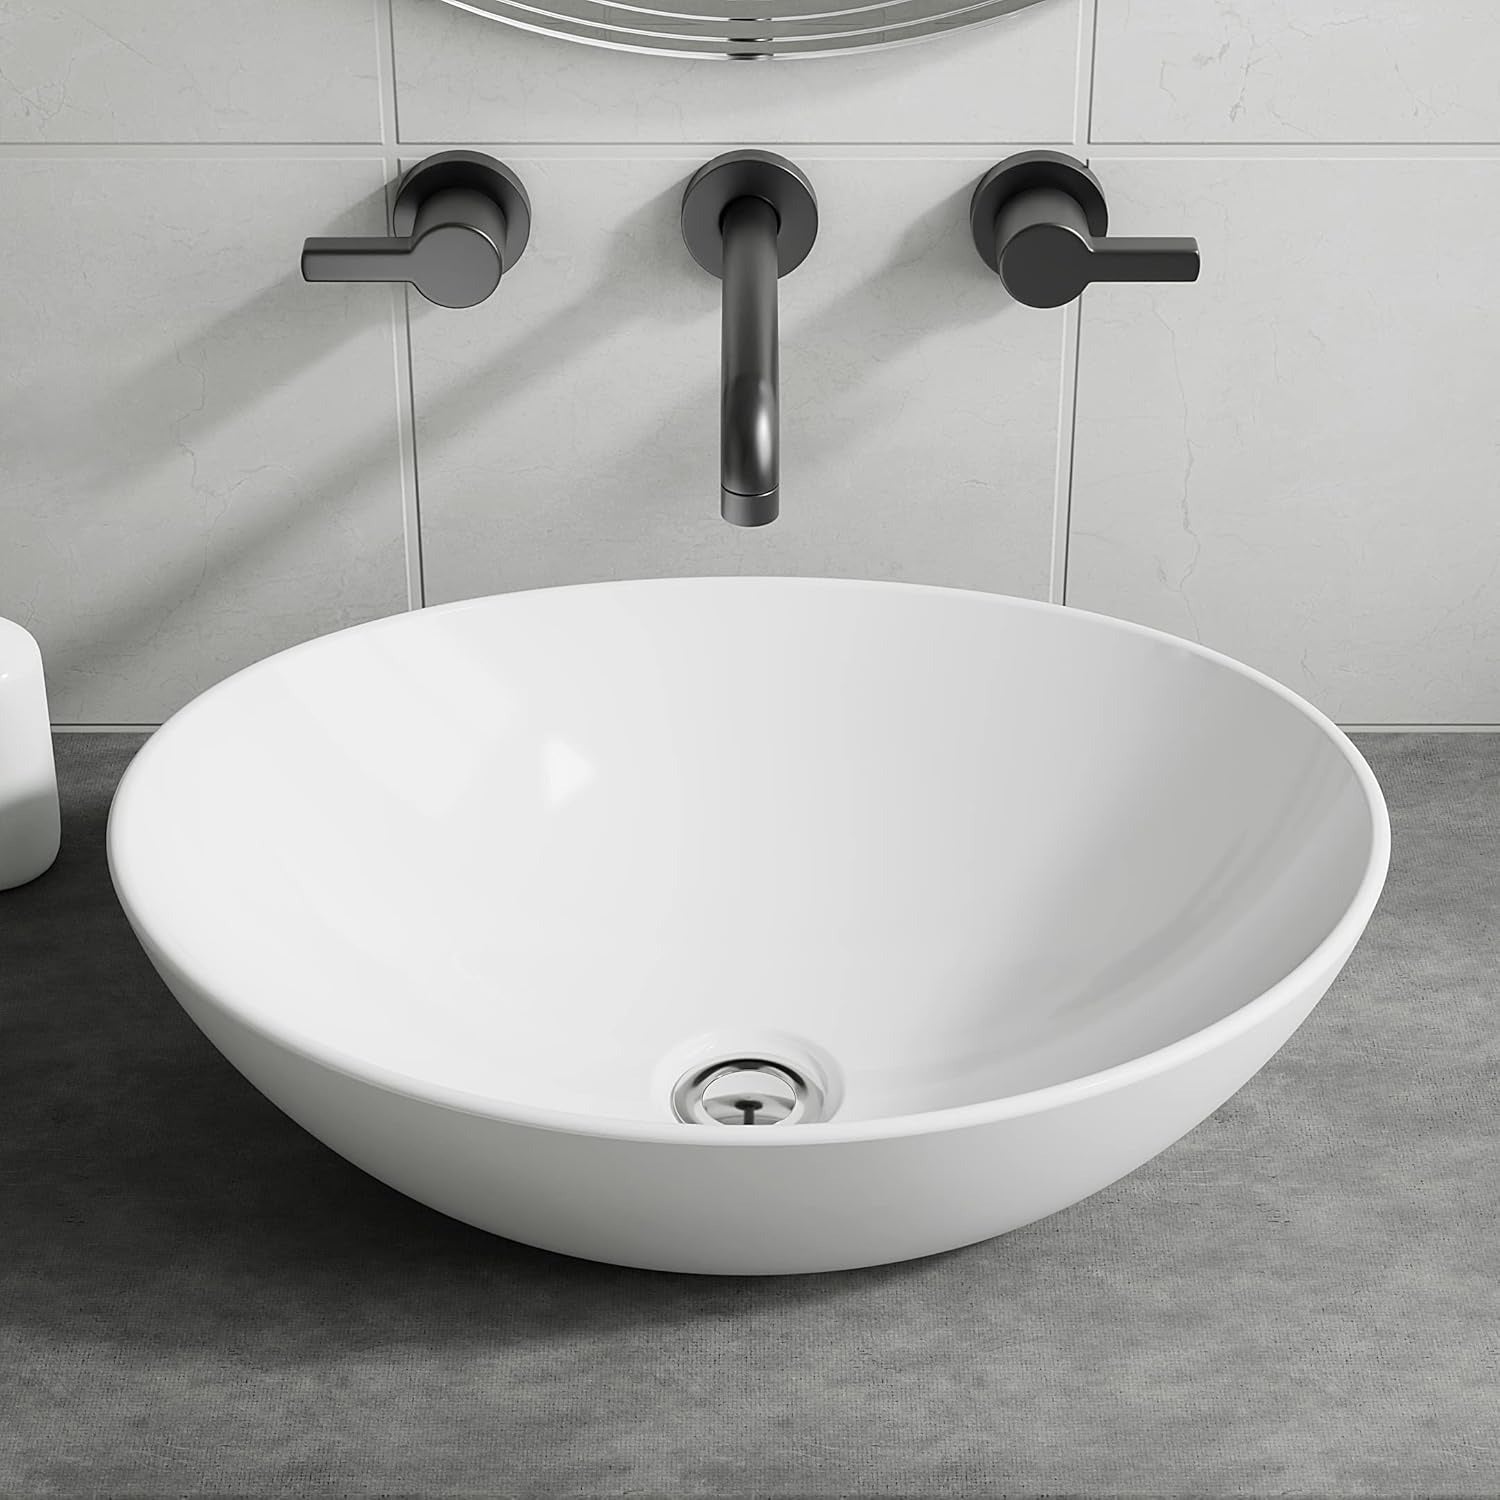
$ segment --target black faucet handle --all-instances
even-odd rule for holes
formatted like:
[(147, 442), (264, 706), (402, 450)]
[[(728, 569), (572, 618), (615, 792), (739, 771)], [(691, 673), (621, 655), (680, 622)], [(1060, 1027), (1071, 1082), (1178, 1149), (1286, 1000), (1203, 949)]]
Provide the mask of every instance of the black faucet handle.
[(524, 251), (530, 228), (530, 203), (521, 181), (503, 164), (480, 153), (455, 150), (428, 157), (405, 174), (397, 190), (392, 210), (393, 236), (310, 238), (304, 244), (300, 265), (304, 279), (312, 281), (407, 282), (434, 304), (450, 308), (471, 307), (485, 300)]
[(1092, 282), (1192, 282), (1200, 275), (1200, 255), (1196, 239), (1184, 237), (1107, 237), (1108, 213), (1101, 185), (1087, 167), (1057, 152), (1035, 151), (1018, 154), (992, 168), (980, 181), (971, 202), (971, 226), (977, 250), (1016, 300), (1032, 307), (1058, 307), (1074, 299)]
[[(305, 280), (347, 282), (408, 282), (432, 303), (449, 308), (471, 307), (486, 299), (498, 285), (505, 268), (503, 251), (505, 218), (493, 201), (478, 193), (452, 190), (433, 195), (418, 212), (419, 231), (409, 236), (330, 238), (309, 238), (304, 244), (300, 266)], [(439, 216), (429, 220), (429, 209)]]

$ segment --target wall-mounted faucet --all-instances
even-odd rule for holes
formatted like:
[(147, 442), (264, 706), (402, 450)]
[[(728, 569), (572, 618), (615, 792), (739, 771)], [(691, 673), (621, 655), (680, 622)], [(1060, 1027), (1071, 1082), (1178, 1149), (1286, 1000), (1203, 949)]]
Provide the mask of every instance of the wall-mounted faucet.
[(529, 198), (518, 177), (502, 163), (479, 152), (456, 150), (431, 155), (405, 173), (397, 189), (391, 209), (392, 237), (308, 238), (301, 256), (302, 275), (308, 281), (408, 282), (429, 301), (448, 308), (473, 307), (487, 298), (523, 253), (529, 236), (531, 218)]
[(1199, 276), (1200, 256), (1195, 238), (1106, 238), (1108, 214), (1101, 183), (1086, 166), (1058, 152), (1036, 150), (1015, 155), (993, 167), (980, 181), (971, 200), (970, 221), (975, 244), (986, 264), (998, 273), (1013, 299), (1038, 309), (1061, 306), (1077, 297), (1092, 282), (1193, 282)]
[(701, 267), (722, 279), (721, 452), (721, 512), (725, 520), (740, 526), (760, 526), (776, 520), (779, 512), (779, 345), (777, 280), (801, 264), (815, 241), (818, 219), (816, 199), (808, 179), (794, 164), (770, 152), (743, 150), (724, 154), (701, 167), (688, 183), (682, 202), (681, 225), (687, 247)]

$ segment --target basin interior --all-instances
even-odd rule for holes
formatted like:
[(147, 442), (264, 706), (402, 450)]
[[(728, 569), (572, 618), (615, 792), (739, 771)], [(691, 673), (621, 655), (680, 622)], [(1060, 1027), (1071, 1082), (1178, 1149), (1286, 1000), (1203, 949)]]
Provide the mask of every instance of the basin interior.
[(1071, 610), (958, 591), (814, 580), (720, 578), (556, 589), (447, 606), (347, 631), (251, 667), (189, 706), (142, 750), (117, 799), (111, 848), (125, 905), (159, 960), (256, 1026), (334, 1065), (485, 1108), (560, 1111), (620, 1122), (675, 1122), (670, 1087), (686, 1067), (779, 1040), (788, 1066), (822, 1058), (837, 1074), (837, 1120), (873, 1120), (995, 1099), (1078, 1078), (1182, 1039), (1249, 1003), (1309, 956), (1351, 906), (1369, 863), (1375, 816), (1352, 749), (1295, 699), (1244, 670), (1169, 638)]

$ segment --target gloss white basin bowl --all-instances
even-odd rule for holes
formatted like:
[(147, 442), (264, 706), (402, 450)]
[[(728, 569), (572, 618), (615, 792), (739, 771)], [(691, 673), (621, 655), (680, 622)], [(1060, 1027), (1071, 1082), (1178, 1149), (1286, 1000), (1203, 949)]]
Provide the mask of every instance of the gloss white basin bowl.
[[(364, 1170), (444, 1213), (536, 1246), (627, 1265), (710, 1273), (804, 1272), (896, 1261), (985, 1239), (1073, 1204), (1144, 1163), (1204, 1119), (1263, 1065), (1322, 997), (1367, 923), (1388, 867), (1387, 811), (1371, 770), (1336, 726), (1275, 682), (1193, 644), (1086, 612), (977, 593), (857, 581), (727, 578), (592, 585), (493, 597), (401, 616), (329, 636), (259, 663), (200, 696), (148, 741), (119, 786), (108, 831), (112, 876), (134, 929), (171, 991), (220, 1050), (285, 1113)], [(674, 1114), (674, 1087), (731, 1061), (773, 1065), (727, 1087), (763, 1095), (686, 1123)]]

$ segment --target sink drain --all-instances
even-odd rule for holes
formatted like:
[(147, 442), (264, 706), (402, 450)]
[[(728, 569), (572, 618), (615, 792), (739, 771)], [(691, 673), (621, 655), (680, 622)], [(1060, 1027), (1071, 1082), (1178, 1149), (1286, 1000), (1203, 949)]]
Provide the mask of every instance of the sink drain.
[(673, 1108), (678, 1119), (686, 1123), (738, 1126), (791, 1124), (819, 1119), (822, 1103), (820, 1092), (797, 1072), (782, 1064), (759, 1059), (740, 1058), (696, 1068), (684, 1075), (673, 1090)]

